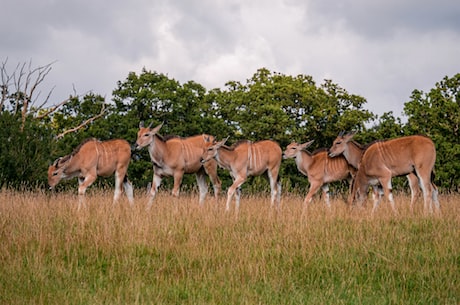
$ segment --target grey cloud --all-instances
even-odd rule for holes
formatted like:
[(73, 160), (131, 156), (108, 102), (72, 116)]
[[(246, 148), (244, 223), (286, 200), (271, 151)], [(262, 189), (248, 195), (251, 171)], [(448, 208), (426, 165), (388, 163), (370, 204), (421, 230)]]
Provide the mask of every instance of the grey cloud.
[(66, 1), (58, 1), (55, 6), (54, 10), (58, 12), (67, 12), (53, 25), (59, 30), (61, 26), (70, 30), (77, 29), (89, 38), (94, 38), (100, 41), (100, 44), (106, 45), (108, 52), (117, 54), (127, 59), (133, 60), (142, 56), (151, 55), (155, 56), (155, 49), (156, 41), (154, 34), (151, 30), (151, 23), (155, 17), (155, 13), (161, 14), (161, 5), (156, 6), (154, 1), (150, 5), (148, 1)]
[(48, 22), (48, 13), (45, 7), (34, 1), (21, 1), (7, 0), (1, 2), (0, 25), (1, 48), (8, 53), (16, 52), (19, 50), (32, 50), (38, 45), (45, 43), (47, 37), (45, 32)]
[(323, 1), (312, 1), (310, 7), (312, 10), (311, 15), (319, 15), (333, 23), (339, 20), (344, 21), (347, 26), (353, 31), (372, 39), (376, 39), (394, 34), (397, 31), (402, 29), (410, 32), (441, 31), (448, 30), (460, 32), (460, 3), (456, 1), (444, 0), (437, 1), (423, 0), (422, 1), (414, 0), (401, 1), (399, 0), (372, 1), (362, 0), (347, 0), (341, 1), (325, 0)]
[(20, 49), (30, 50), (39, 48), (45, 44), (54, 32), (79, 32), (82, 37), (86, 37), (86, 41), (77, 43), (89, 43), (93, 40), (98, 40), (100, 44), (106, 45), (108, 50), (121, 56), (133, 59), (143, 56), (155, 54), (156, 40), (151, 27), (155, 20), (156, 15), (162, 15), (163, 3), (156, 1), (103, 1), (99, 0), (89, 1), (85, 0), (79, 1), (43, 1), (7, 0), (2, 6), (3, 13), (0, 19), (0, 34), (2, 38), (2, 48), (11, 50)]
[(140, 72), (143, 67), (167, 74), (181, 81), (196, 80), (209, 89), (231, 80), (243, 81), (255, 73), (257, 68), (265, 67), (273, 71), (294, 75), (301, 74), (312, 75), (319, 84), (325, 78), (331, 79), (352, 93), (361, 94), (368, 100), (371, 111), (394, 110), (397, 115), (413, 89), (427, 90), (443, 77), (460, 71), (460, 63), (457, 55), (460, 51), (460, 5), (459, 1), (399, 0), (305, 0), (229, 0), (188, 0), (180, 1), (158, 0), (116, 0), (108, 2), (103, 0), (3, 0), (0, 9), (0, 59), (9, 58), (10, 65), (33, 59), (33, 64), (42, 65), (58, 60), (47, 80), (56, 90), (54, 96), (58, 100), (71, 94), (74, 83), (79, 93), (90, 90), (109, 97), (118, 80), (122, 80), (131, 71)]
[(185, 43), (191, 54), (192, 58), (196, 59), (203, 58), (207, 52), (225, 52), (234, 47), (238, 39), (237, 34), (240, 30), (239, 25), (241, 23), (239, 13), (239, 7), (234, 4), (217, 3), (213, 1), (187, 1), (186, 3), (174, 4), (173, 9), (179, 13), (180, 17), (172, 28), (172, 33), (179, 38)]

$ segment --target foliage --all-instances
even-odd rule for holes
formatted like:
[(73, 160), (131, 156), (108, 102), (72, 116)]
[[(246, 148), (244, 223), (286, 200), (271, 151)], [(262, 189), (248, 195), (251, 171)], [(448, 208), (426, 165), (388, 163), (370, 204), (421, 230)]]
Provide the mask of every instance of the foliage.
[(379, 117), (377, 123), (366, 131), (366, 138), (369, 139), (363, 143), (365, 143), (380, 139), (388, 139), (400, 137), (405, 135), (403, 129), (403, 125), (400, 118), (395, 118), (392, 111), (385, 113)]
[(183, 136), (189, 136), (201, 133), (212, 133), (213, 126), (209, 123), (207, 114), (210, 107), (205, 98), (206, 91), (204, 87), (192, 81), (190, 81), (182, 85), (174, 79), (169, 79), (166, 75), (148, 71), (144, 69), (140, 75), (130, 72), (125, 82), (118, 82), (118, 86), (113, 93), (117, 114), (124, 116), (124, 120), (128, 125), (137, 127), (142, 120), (147, 124), (151, 124), (156, 125), (163, 122), (162, 133)]
[(233, 128), (233, 134), (229, 135), (237, 140), (242, 138), (251, 140), (272, 139), (278, 141), (283, 147), (293, 141), (306, 141), (315, 138), (318, 147), (325, 147), (336, 135), (338, 129), (349, 128), (355, 128), (360, 129), (364, 127), (364, 123), (373, 117), (372, 113), (362, 108), (365, 98), (350, 94), (336, 84), (327, 80), (321, 86), (317, 86), (310, 76), (300, 75), (294, 77), (271, 72), (266, 69), (259, 69), (253, 77), (244, 84), (233, 81), (226, 83), (226, 90), (221, 92), (216, 98), (215, 103), (220, 111), (218, 116)]
[(0, 187), (25, 188), (34, 188), (46, 185), (47, 177), (47, 170), (49, 163), (49, 158), (53, 145), (50, 127), (41, 125), (37, 120), (29, 119), (25, 121), (24, 130), (21, 132), (22, 118), (20, 114), (7, 111), (2, 111), (0, 115)]
[[(86, 120), (90, 119), (100, 112), (102, 107), (106, 107), (110, 109), (110, 105), (107, 105), (104, 98), (98, 95), (88, 94), (82, 98), (78, 97), (71, 97), (68, 103), (62, 106), (60, 110), (54, 113), (50, 118), (50, 123), (54, 131), (56, 136), (76, 126), (80, 125)], [(53, 157), (59, 157), (68, 154), (85, 139), (92, 137), (102, 140), (112, 139), (111, 129), (102, 128), (101, 125), (106, 125), (105, 120), (99, 120), (83, 126), (66, 136), (56, 141), (59, 149)]]
[(405, 128), (406, 133), (411, 134), (423, 134), (428, 136), (434, 141), (437, 151), (436, 174), (437, 176), (436, 183), (445, 189), (458, 192), (460, 185), (460, 132), (459, 128), (460, 124), (460, 74), (457, 74), (450, 78), (445, 77), (439, 82), (428, 93), (418, 90), (414, 90), (411, 96), (411, 100), (405, 104), (404, 111), (409, 118)]

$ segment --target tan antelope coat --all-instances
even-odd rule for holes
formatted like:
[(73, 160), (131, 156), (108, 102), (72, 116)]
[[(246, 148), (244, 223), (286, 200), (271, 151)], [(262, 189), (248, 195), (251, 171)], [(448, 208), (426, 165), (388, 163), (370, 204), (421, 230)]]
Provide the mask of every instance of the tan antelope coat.
[(158, 134), (162, 124), (159, 125), (154, 128), (144, 126), (142, 122), (140, 123), (137, 140), (135, 145), (137, 149), (148, 147), (154, 170), (152, 186), (150, 192), (150, 197), (147, 207), (150, 208), (160, 185), (163, 177), (171, 175), (174, 179), (174, 184), (172, 192), (173, 196), (179, 197), (179, 191), (182, 180), (184, 174), (195, 174), (200, 192), (199, 203), (203, 205), (208, 189), (208, 185), (206, 181), (206, 174), (208, 174), (213, 185), (215, 198), (217, 200), (221, 186), (221, 182), (217, 174), (217, 163), (214, 161), (203, 165), (201, 162), (201, 157), (204, 151), (206, 142), (214, 137), (207, 135), (199, 135), (186, 138), (173, 137), (166, 140)]
[[(366, 147), (361, 145), (354, 141), (352, 139), (356, 132), (351, 132), (346, 134), (342, 132), (337, 137), (333, 142), (332, 146), (329, 150), (329, 155), (332, 157), (343, 155), (352, 166), (357, 169), (360, 161), (364, 152)], [(411, 193), (411, 197), (410, 208), (412, 212), (415, 201), (419, 195), (420, 191), (419, 180), (415, 173), (411, 172), (406, 175), (410, 187)], [(379, 192), (383, 194), (380, 184), (372, 185), (374, 191), (373, 195), (374, 199), (373, 212), (377, 207), (380, 199)], [(433, 183), (433, 188), (436, 192), (432, 195), (437, 198), (437, 188)], [(350, 203), (354, 198), (349, 198)], [(380, 186), (380, 190), (378, 190), (378, 186)]]
[(294, 158), (298, 169), (301, 173), (307, 176), (310, 186), (309, 190), (304, 201), (304, 206), (311, 202), (313, 197), (321, 187), (323, 191), (323, 196), (327, 206), (330, 207), (329, 190), (328, 184), (332, 182), (339, 181), (346, 179), (350, 181), (355, 171), (353, 167), (351, 167), (343, 156), (332, 158), (328, 156), (327, 150), (321, 150), (313, 153), (313, 154), (305, 150), (314, 142), (313, 140), (302, 144), (294, 142), (288, 145), (284, 151), (283, 156), (285, 159)]
[(219, 166), (229, 171), (234, 183), (229, 187), (227, 195), (226, 210), (229, 211), (231, 201), (235, 193), (236, 209), (238, 213), (240, 202), (240, 186), (246, 181), (249, 176), (258, 176), (267, 173), (269, 179), (271, 190), (271, 205), (273, 206), (276, 200), (278, 208), (280, 204), (281, 186), (278, 178), (282, 157), (282, 152), (278, 143), (270, 140), (265, 140), (256, 142), (246, 141), (241, 141), (230, 147), (225, 145), (226, 139), (209, 146), (203, 156), (203, 162), (209, 162), (214, 159), (218, 162)]
[(427, 137), (416, 135), (414, 136), (407, 136), (385, 141), (379, 141), (372, 144), (365, 150), (359, 164), (358, 170), (353, 185), (351, 199), (357, 199), (360, 204), (365, 200), (369, 185), (374, 185), (380, 183), (386, 197), (389, 201), (394, 212), (396, 212), (392, 192), (391, 177), (406, 175), (412, 173), (416, 175), (423, 193), (424, 201), (424, 212), (433, 211), (433, 202), (436, 207), (436, 212), (440, 211), (439, 203), (437, 197), (437, 190), (432, 180), (434, 177), (434, 166), (436, 158), (436, 151), (433, 141)]
[(133, 204), (133, 188), (127, 177), (127, 172), (131, 156), (131, 148), (128, 142), (122, 139), (117, 139), (105, 141), (99, 141), (95, 139), (88, 139), (80, 144), (71, 154), (57, 159), (48, 169), (48, 183), (51, 189), (59, 183), (61, 179), (70, 179), (78, 176), (79, 187), (78, 190), (80, 206), (87, 188), (95, 181), (98, 176), (106, 177), (115, 174), (115, 185), (114, 202), (117, 202), (122, 192), (122, 183), (130, 204)]

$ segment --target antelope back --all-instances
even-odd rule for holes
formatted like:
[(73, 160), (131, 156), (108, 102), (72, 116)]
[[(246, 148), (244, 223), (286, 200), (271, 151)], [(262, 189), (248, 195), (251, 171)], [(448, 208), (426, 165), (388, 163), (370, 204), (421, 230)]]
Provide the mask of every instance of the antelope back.
[[(84, 151), (80, 151), (86, 153), (81, 166), (87, 166), (88, 171), (93, 166), (97, 166), (97, 175), (106, 176), (113, 174), (118, 168), (127, 168), (131, 159), (131, 149), (130, 145), (126, 140), (120, 139), (111, 140), (100, 142), (99, 141), (94, 143), (94, 147)], [(95, 155), (97, 156), (97, 161), (93, 160)]]
[(249, 158), (248, 163), (248, 168), (255, 172), (259, 172), (268, 169), (279, 167), (281, 163), (282, 155), (282, 151), (278, 143), (270, 140), (263, 140), (251, 144), (247, 143), (249, 151), (248, 154)]
[(184, 138), (181, 138), (182, 143), (182, 147), (181, 151), (182, 155), (181, 157), (185, 160), (189, 160), (195, 162), (200, 162), (203, 154), (215, 141), (214, 136), (205, 134), (200, 134), (202, 135), (197, 135)]
[(410, 173), (415, 169), (416, 171), (425, 168), (431, 171), (433, 169), (436, 157), (436, 152), (434, 144), (429, 138), (422, 136), (408, 136), (380, 142), (374, 143), (367, 148), (363, 155), (360, 166), (364, 167), (366, 171), (377, 172), (382, 168), (391, 170), (393, 176), (398, 175), (404, 175)]

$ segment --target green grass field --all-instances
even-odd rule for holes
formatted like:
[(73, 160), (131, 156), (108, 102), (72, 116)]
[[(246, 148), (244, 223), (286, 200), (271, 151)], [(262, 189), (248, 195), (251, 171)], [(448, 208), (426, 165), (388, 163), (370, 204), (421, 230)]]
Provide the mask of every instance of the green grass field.
[(302, 197), (283, 195), (281, 211), (270, 208), (268, 197), (243, 196), (239, 216), (224, 211), (224, 198), (216, 205), (209, 196), (204, 207), (199, 207), (197, 195), (184, 194), (179, 200), (160, 192), (151, 211), (146, 212), (144, 198), (138, 194), (135, 208), (129, 208), (126, 199), (112, 207), (112, 190), (89, 192), (85, 209), (76, 211), (76, 196), (69, 194), (49, 195), (41, 193), (22, 193), (2, 190), (0, 194), (0, 304), (333, 304), (460, 304), (460, 195), (441, 195), (442, 216), (425, 216), (420, 199), (413, 214), (408, 209), (409, 196), (396, 196), (398, 215), (393, 215), (387, 202), (383, 202), (375, 215), (370, 214), (371, 206), (350, 211), (341, 199), (334, 199), (331, 211), (318, 199), (302, 214)]

